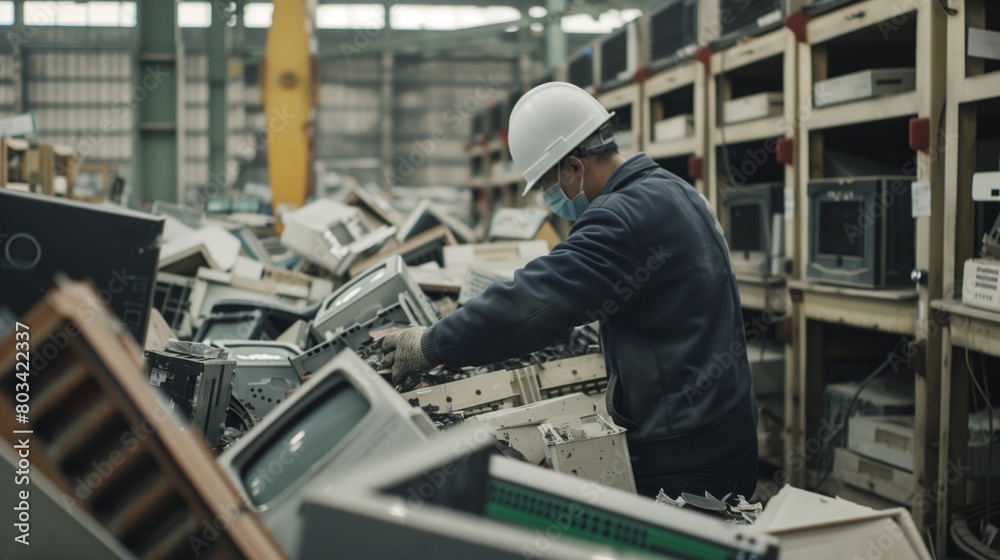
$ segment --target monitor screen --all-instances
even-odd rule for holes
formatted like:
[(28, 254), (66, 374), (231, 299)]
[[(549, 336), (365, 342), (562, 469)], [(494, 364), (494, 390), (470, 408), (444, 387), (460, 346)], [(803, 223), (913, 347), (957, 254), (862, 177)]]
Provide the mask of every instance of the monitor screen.
[(696, 3), (692, 0), (675, 0), (650, 15), (650, 57), (652, 61), (667, 59), (676, 55), (679, 50), (696, 43)]
[(863, 208), (863, 201), (819, 201), (818, 216), (818, 229), (819, 233), (818, 250), (819, 254), (859, 257), (863, 256), (865, 230), (857, 227)]
[(761, 210), (760, 206), (756, 204), (741, 204), (729, 206), (730, 249), (735, 252), (752, 251), (762, 251), (766, 249), (760, 246), (762, 237)]
[[(345, 380), (341, 379), (323, 398), (312, 399), (311, 405), (283, 423), (267, 444), (260, 447), (261, 451), (243, 466), (240, 475), (247, 493), (255, 505), (264, 505), (280, 495), (341, 442), (365, 417), (371, 408), (364, 396)], [(281, 473), (275, 476), (273, 465), (283, 465)], [(295, 458), (291, 461), (286, 460), (289, 455)]]
[(585, 89), (593, 85), (594, 80), (593, 71), (593, 62), (591, 53), (587, 52), (571, 60), (568, 66), (568, 81), (577, 86)]
[(601, 79), (602, 83), (613, 81), (619, 79), (620, 74), (627, 72), (628, 68), (628, 41), (629, 35), (625, 29), (607, 38), (601, 45)]
[(329, 230), (330, 232), (341, 246), (346, 246), (351, 244), (354, 240), (345, 223), (341, 222), (336, 224)]

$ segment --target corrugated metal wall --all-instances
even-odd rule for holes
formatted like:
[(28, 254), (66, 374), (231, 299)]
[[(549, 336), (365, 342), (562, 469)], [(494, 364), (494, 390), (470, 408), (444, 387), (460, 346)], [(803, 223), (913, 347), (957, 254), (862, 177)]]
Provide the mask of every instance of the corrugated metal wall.
[(478, 59), (471, 60), (430, 58), (398, 55), (396, 59), (394, 91), (396, 100), (393, 114), (396, 155), (393, 165), (396, 174), (404, 179), (401, 185), (465, 185), (469, 175), (468, 162), (464, 147), (470, 136), (472, 114), (487, 107), (490, 102), (505, 100), (515, 81), (517, 74), (517, 60), (500, 60)]
[[(128, 52), (87, 51), (53, 52), (28, 52), (23, 55), (25, 90), (25, 110), (35, 112), (40, 141), (72, 146), (85, 161), (127, 163), (132, 153), (133, 107), (138, 98), (131, 95), (132, 58)], [(12, 65), (0, 63), (0, 71)], [(11, 75), (11, 94), (14, 87)], [(8, 76), (1, 78), (7, 83)]]
[[(129, 104), (139, 100), (131, 96), (133, 60), (127, 29), (45, 29), (36, 42), (23, 49), (25, 109), (37, 113), (40, 141), (71, 145), (88, 161), (120, 163), (126, 176), (133, 146), (133, 116)], [(395, 150), (392, 166), (400, 185), (463, 185), (468, 175), (463, 143), (468, 139), (470, 123), (466, 112), (454, 110), (456, 106), (484, 105), (482, 82), (493, 84), (488, 94), (502, 100), (517, 74), (515, 58), (447, 59), (460, 53), (432, 59), (417, 55), (396, 55), (393, 71), (391, 145)], [(322, 61), (321, 104), (317, 113), (316, 146), (317, 160), (325, 169), (353, 175), (362, 183), (387, 181), (379, 164), (382, 156), (381, 54), (367, 53), (347, 59), (337, 57)], [(186, 54), (186, 159), (182, 176), (188, 187), (208, 184), (207, 95), (207, 58), (202, 47), (204, 30), (185, 30), (193, 38)], [(229, 74), (229, 155), (243, 161), (265, 147), (260, 138), (265, 127), (257, 85), (257, 66), (233, 60)], [(20, 96), (17, 62), (13, 54), (0, 53), (0, 114), (15, 113)], [(252, 180), (267, 182), (261, 166), (265, 158), (257, 157), (257, 170), (248, 175)], [(79, 34), (92, 44), (104, 46), (104, 50), (80, 49)]]
[(365, 57), (353, 57), (350, 61), (339, 58), (324, 60), (321, 67), (320, 107), (317, 113), (317, 127), (316, 146), (317, 158), (327, 170), (352, 174), (362, 183), (377, 180), (382, 137), (380, 116), (381, 66), (381, 57), (369, 56)]

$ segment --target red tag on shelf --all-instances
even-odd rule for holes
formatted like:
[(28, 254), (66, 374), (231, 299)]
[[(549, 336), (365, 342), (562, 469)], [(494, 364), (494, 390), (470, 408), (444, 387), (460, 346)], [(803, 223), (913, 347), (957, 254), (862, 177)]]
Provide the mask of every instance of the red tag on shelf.
[(930, 122), (928, 118), (912, 118), (909, 123), (909, 144), (910, 148), (916, 151), (921, 151), (925, 153), (929, 152), (930, 142)]
[(711, 69), (711, 57), (713, 53), (711, 48), (702, 46), (697, 49), (694, 54), (694, 58), (700, 62), (701, 62), (705, 69), (705, 73), (710, 73)]
[(792, 31), (798, 43), (807, 43), (807, 29), (808, 17), (801, 11), (797, 11), (785, 17), (783, 21), (785, 27)]
[(777, 162), (786, 165), (792, 165), (794, 160), (794, 139), (786, 137), (777, 139), (776, 148), (776, 153), (775, 157)]
[(703, 158), (698, 156), (691, 156), (688, 160), (688, 173), (692, 180), (700, 180), (703, 175)]

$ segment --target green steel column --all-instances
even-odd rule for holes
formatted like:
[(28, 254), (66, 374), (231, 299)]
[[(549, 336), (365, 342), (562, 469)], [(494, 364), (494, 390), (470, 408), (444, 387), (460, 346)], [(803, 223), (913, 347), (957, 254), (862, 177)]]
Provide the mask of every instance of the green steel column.
[(176, 18), (178, 0), (138, 0), (137, 5), (137, 24), (135, 34), (137, 41), (132, 90), (129, 98), (134, 117), (136, 130), (133, 154), (132, 191), (141, 203), (157, 200), (176, 202), (181, 200), (182, 169), (185, 164), (184, 149), (183, 105), (185, 82), (183, 59), (183, 45)]
[(24, 0), (14, 0), (14, 19), (11, 31), (8, 36), (14, 52), (13, 70), (16, 95), (15, 110), (18, 114), (28, 111), (27, 96), (28, 78), (26, 74), (28, 67), (26, 50), (20, 46), (28, 42), (28, 33), (24, 16)]
[(228, 65), (231, 52), (231, 32), (226, 22), (229, 18), (225, 3), (213, 3), (211, 25), (208, 30), (207, 41), (208, 65), (208, 127), (209, 149), (209, 173), (212, 196), (220, 196), (228, 183), (226, 171), (228, 130), (227, 125), (228, 104), (227, 99)]
[(561, 20), (567, 9), (566, 0), (546, 0), (545, 5), (547, 12), (547, 23), (544, 30), (545, 36), (545, 57), (546, 66), (550, 68), (557, 66), (566, 60), (567, 55), (566, 51), (567, 49), (565, 33), (561, 29)]

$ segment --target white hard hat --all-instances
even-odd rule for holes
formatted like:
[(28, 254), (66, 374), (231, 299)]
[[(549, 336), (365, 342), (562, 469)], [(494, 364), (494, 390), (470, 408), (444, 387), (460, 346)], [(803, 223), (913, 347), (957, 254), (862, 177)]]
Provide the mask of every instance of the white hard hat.
[[(508, 142), (512, 159), (527, 183), (523, 196), (528, 193), (542, 176), (598, 130), (613, 117), (594, 97), (575, 85), (563, 82), (551, 82), (537, 86), (522, 96), (513, 108), (509, 119)], [(609, 134), (598, 141), (598, 146), (614, 142), (614, 135), (609, 126)]]

